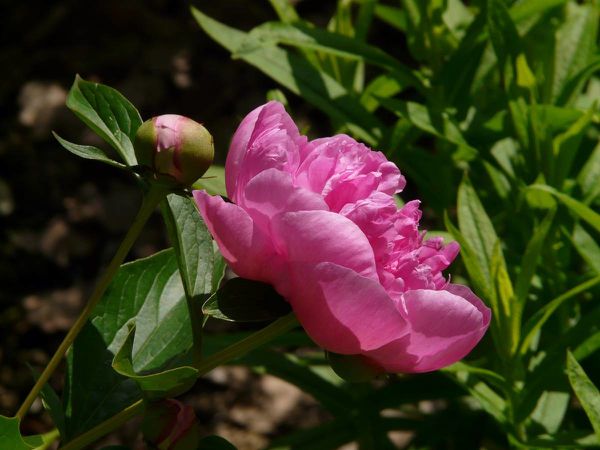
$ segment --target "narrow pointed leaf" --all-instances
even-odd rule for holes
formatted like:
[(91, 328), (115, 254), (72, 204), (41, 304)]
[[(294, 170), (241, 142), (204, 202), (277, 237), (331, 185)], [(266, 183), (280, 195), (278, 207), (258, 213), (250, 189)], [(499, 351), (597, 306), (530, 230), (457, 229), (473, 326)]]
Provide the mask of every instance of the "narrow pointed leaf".
[[(262, 46), (256, 45), (254, 51), (243, 53), (240, 57), (248, 63), (254, 66), (276, 81), (318, 108), (340, 123), (345, 125), (356, 136), (370, 144), (376, 144), (381, 136), (382, 125), (379, 120), (367, 112), (358, 99), (353, 96), (337, 81), (325, 73), (318, 70), (299, 56), (273, 45)], [(199, 24), (208, 35), (234, 54), (243, 46), (249, 45), (250, 35), (217, 22), (193, 7), (192, 13)]]
[(53, 132), (54, 136), (65, 149), (74, 154), (82, 158), (95, 160), (120, 168), (124, 168), (127, 167), (123, 164), (110, 158), (103, 150), (93, 146), (74, 144), (60, 137), (60, 136)]
[(567, 373), (572, 387), (580, 402), (588, 416), (598, 439), (600, 442), (600, 393), (598, 389), (592, 382), (571, 352), (567, 352)]

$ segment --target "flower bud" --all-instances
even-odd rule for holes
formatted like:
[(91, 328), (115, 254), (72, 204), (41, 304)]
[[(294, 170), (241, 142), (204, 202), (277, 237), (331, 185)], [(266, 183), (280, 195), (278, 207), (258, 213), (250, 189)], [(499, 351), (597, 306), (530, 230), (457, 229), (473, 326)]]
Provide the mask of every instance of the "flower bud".
[(214, 153), (213, 140), (211, 134), (200, 124), (184, 116), (169, 114), (155, 117), (143, 123), (137, 131), (134, 146), (138, 163), (151, 169), (156, 180), (173, 181), (178, 185), (189, 186), (204, 174), (213, 161)]
[(148, 406), (145, 413), (142, 428), (145, 440), (155, 448), (161, 450), (179, 450), (196, 449), (200, 440), (200, 432), (196, 421), (196, 417), (191, 407), (173, 399), (166, 399)]

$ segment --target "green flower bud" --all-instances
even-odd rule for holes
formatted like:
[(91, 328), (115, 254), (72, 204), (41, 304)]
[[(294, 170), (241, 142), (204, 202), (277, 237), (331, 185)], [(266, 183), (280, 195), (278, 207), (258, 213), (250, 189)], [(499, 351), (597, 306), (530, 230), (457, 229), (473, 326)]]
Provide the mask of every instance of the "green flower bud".
[(154, 178), (162, 181), (173, 182), (178, 185), (189, 186), (202, 176), (211, 165), (214, 155), (214, 149), (212, 136), (202, 125), (184, 116), (169, 114), (155, 117), (143, 123), (137, 131), (134, 146), (137, 159), (139, 164), (152, 170)]

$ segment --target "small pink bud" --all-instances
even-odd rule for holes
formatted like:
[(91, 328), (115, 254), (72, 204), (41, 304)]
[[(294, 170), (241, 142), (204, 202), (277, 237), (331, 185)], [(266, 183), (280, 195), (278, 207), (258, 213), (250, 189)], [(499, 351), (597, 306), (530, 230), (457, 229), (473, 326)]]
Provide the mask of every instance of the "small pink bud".
[(184, 450), (197, 448), (200, 438), (200, 434), (193, 408), (178, 401), (173, 399), (167, 399), (150, 405), (145, 412), (142, 428), (145, 440), (155, 448), (161, 450)]
[(213, 139), (209, 132), (200, 124), (184, 116), (169, 114), (155, 117), (143, 123), (137, 131), (134, 146), (139, 165), (148, 167), (153, 171), (155, 178), (174, 181), (178, 185), (189, 186), (204, 174), (213, 161), (214, 154)]

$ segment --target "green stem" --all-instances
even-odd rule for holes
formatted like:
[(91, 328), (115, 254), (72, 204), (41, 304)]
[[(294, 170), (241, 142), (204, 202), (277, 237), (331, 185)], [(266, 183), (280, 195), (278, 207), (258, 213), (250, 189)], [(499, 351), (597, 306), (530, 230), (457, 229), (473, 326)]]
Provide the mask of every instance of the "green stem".
[(107, 420), (93, 428), (78, 436), (60, 448), (60, 450), (78, 450), (86, 447), (110, 432), (118, 428), (126, 422), (144, 411), (144, 400), (138, 400), (138, 401), (129, 406)]
[(35, 449), (36, 450), (46, 450), (53, 446), (56, 440), (60, 439), (60, 433), (58, 429), (54, 427), (54, 429), (42, 435), (43, 444)]
[(190, 295), (186, 290), (185, 294), (186, 298), (187, 306), (191, 322), (193, 341), (193, 364), (199, 364), (202, 360), (202, 344), (203, 328), (202, 324), (203, 320), (203, 316), (202, 305), (197, 297)]
[[(241, 340), (219, 352), (208, 357), (201, 362), (195, 364), (199, 377), (207, 373), (213, 369), (221, 365), (239, 357), (265, 344), (275, 338), (296, 327), (298, 323), (293, 313), (291, 313), (275, 321), (257, 332), (246, 338)], [(59, 450), (79, 450), (89, 445), (101, 437), (120, 427), (122, 424), (144, 411), (144, 400), (139, 400), (102, 423), (78, 436), (64, 446)]]
[(67, 334), (21, 406), (15, 416), (22, 420), (41, 390), (60, 363), (63, 357), (87, 321), (90, 315), (104, 294), (112, 279), (118, 270), (148, 219), (160, 201), (167, 193), (163, 187), (154, 184), (144, 197), (142, 204), (138, 213), (116, 253), (98, 282), (87, 304), (74, 324)]
[(193, 366), (199, 371), (198, 376), (202, 376), (215, 368), (247, 353), (265, 344), (277, 336), (281, 335), (299, 325), (294, 314), (291, 313), (286, 316), (280, 318), (270, 324), (264, 328), (246, 338), (241, 340), (219, 352), (209, 356), (199, 363)]

